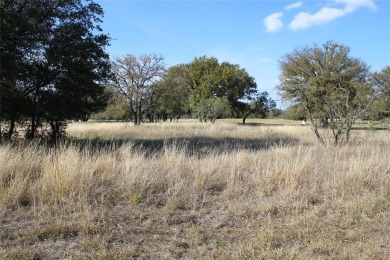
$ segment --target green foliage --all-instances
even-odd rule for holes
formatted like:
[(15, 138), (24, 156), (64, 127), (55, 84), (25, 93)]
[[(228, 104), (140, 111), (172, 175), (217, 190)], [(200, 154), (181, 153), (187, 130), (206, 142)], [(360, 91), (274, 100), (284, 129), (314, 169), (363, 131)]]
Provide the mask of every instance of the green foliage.
[(213, 97), (202, 100), (192, 107), (194, 114), (198, 117), (200, 121), (207, 122), (209, 119), (213, 124), (217, 118), (226, 117), (230, 116), (232, 111), (231, 106), (227, 98), (226, 97), (218, 98)]
[(104, 88), (101, 83), (108, 77), (109, 69), (108, 56), (103, 48), (108, 45), (109, 37), (101, 32), (99, 25), (103, 12), (102, 8), (92, 1), (73, 0), (65, 1), (32, 0), (28, 1), (16, 0), (18, 1), (5, 0), (1, 2), (0, 34), (1, 38), (0, 45), (1, 74), (0, 119), (9, 120), (12, 124), (25, 118), (29, 119), (29, 127), (26, 131), (28, 138), (33, 139), (44, 121), (50, 124), (52, 140), (56, 140), (61, 133), (66, 120), (74, 119), (87, 118), (90, 113), (101, 110), (105, 106), (108, 96), (104, 95)]
[(156, 84), (156, 88), (158, 92), (160, 97), (158, 101), (157, 100), (157, 105), (153, 112), (156, 119), (165, 121), (169, 118), (171, 121), (174, 118), (179, 118), (190, 110), (189, 102), (190, 88), (190, 81), (188, 75), (188, 64), (182, 64), (180, 65), (173, 66), (168, 69), (166, 74), (158, 84)]
[(281, 116), (283, 112), (283, 110), (279, 108), (273, 108), (267, 115), (268, 118), (276, 118)]
[[(246, 71), (238, 66), (227, 62), (219, 63), (217, 59), (213, 57), (210, 58), (204, 57), (197, 58), (191, 63), (189, 65), (189, 71), (188, 75), (190, 80), (191, 93), (190, 94), (190, 101), (191, 107), (195, 109), (196, 113), (201, 120), (205, 120), (203, 115), (215, 113), (212, 111), (207, 111), (207, 109), (213, 107), (208, 104), (213, 103), (218, 99), (217, 103), (222, 104), (228, 102), (232, 110), (243, 110), (241, 99), (248, 99), (257, 92), (254, 78), (250, 76)], [(217, 117), (224, 115), (222, 114)], [(225, 101), (218, 100), (221, 99)]]
[(191, 105), (211, 97), (214, 93), (214, 89), (218, 86), (218, 80), (219, 74), (218, 76), (217, 68), (219, 65), (217, 58), (208, 58), (204, 56), (196, 59), (189, 65), (189, 78), (191, 82), (191, 92), (190, 99)]
[(96, 120), (124, 120), (128, 121), (132, 118), (129, 117), (130, 113), (129, 114), (129, 109), (124, 98), (122, 96), (114, 95), (113, 91), (109, 88), (105, 89), (110, 94), (110, 98), (106, 107), (105, 110), (102, 111), (91, 115), (91, 119), (92, 118)]
[(268, 115), (268, 113), (274, 109), (275, 109), (276, 105), (275, 101), (271, 98), (269, 96), (268, 92), (263, 92), (261, 93), (257, 93), (256, 95), (250, 96), (248, 97), (249, 101), (250, 102), (245, 103), (241, 103), (241, 110), (244, 114), (243, 119), (243, 124), (245, 124), (245, 121), (248, 116), (252, 114), (253, 115), (257, 117), (264, 118)]
[(288, 107), (283, 111), (282, 116), (284, 118), (290, 120), (306, 120), (306, 114), (305, 110), (302, 106), (298, 105), (293, 105)]
[(373, 103), (365, 115), (366, 119), (377, 120), (382, 120), (386, 118), (390, 117), (390, 66), (387, 66), (380, 71), (381, 72), (376, 72), (371, 75), (370, 79), (370, 83), (372, 87), (383, 93), (383, 94), (373, 101)]
[(331, 42), (327, 42), (321, 47), (317, 46), (300, 48), (284, 56), (280, 62), (281, 73), (280, 78), (280, 84), (278, 88), (283, 98), (291, 102), (304, 108), (307, 116), (313, 125), (313, 129), (318, 138), (324, 145), (328, 142), (325, 136), (318, 128), (325, 128), (331, 131), (333, 138), (333, 144), (338, 145), (343, 144), (349, 141), (351, 127), (357, 118), (361, 116), (375, 96), (374, 89), (368, 84), (369, 68), (363, 61), (349, 56), (350, 49), (346, 46)]

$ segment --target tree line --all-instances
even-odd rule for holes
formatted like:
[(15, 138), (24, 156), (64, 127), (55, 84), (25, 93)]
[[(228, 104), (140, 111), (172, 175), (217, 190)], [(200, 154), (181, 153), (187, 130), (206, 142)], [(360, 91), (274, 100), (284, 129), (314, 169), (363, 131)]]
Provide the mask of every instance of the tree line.
[[(103, 9), (91, 0), (1, 0), (0, 8), (0, 140), (23, 135), (28, 141), (43, 136), (55, 141), (64, 134), (68, 120), (87, 120), (93, 114), (96, 118), (131, 120), (138, 126), (143, 121), (164, 121), (178, 119), (188, 114), (204, 122), (212, 122), (221, 117), (242, 117), (244, 125), (247, 116), (265, 117), (269, 112), (277, 113), (276, 105), (266, 92), (259, 92), (254, 78), (238, 65), (219, 61), (214, 57), (197, 57), (190, 63), (167, 67), (162, 56), (154, 54), (136, 55), (129, 54), (111, 60), (105, 49), (110, 44), (110, 37), (101, 30)], [(322, 45), (305, 46), (283, 56), (279, 62), (281, 72), (278, 89), (281, 96), (291, 105), (286, 111), (292, 116), (308, 120), (321, 143), (326, 144), (326, 133), (330, 132), (335, 145), (349, 142), (351, 127), (358, 118), (378, 119), (390, 116), (390, 65), (377, 72), (371, 72), (369, 67), (363, 60), (350, 56), (350, 47), (330, 41)]]
[(139, 56), (129, 55), (116, 58), (112, 63), (112, 76), (107, 85), (107, 90), (111, 95), (110, 103), (106, 111), (100, 114), (100, 119), (132, 119), (135, 125), (139, 125), (143, 119), (151, 121), (164, 121), (178, 119), (184, 115), (190, 115), (197, 118), (203, 122), (209, 121), (213, 123), (217, 118), (234, 116), (235, 117), (243, 117), (243, 124), (249, 115), (263, 116), (277, 106), (266, 92), (259, 93), (254, 78), (237, 65), (226, 62), (220, 63), (216, 58), (203, 56), (195, 59), (190, 64), (181, 64), (167, 68), (164, 64), (164, 58), (159, 55), (152, 54)]

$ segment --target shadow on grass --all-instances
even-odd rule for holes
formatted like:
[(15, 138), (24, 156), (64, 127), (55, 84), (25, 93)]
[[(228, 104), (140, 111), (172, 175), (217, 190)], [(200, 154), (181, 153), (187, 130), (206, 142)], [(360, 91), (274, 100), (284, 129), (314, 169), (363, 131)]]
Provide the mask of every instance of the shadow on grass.
[(117, 139), (113, 140), (93, 139), (89, 140), (81, 139), (74, 139), (70, 140), (70, 144), (80, 147), (80, 149), (89, 148), (96, 152), (114, 148), (115, 149), (122, 147), (123, 145), (131, 143), (134, 148), (144, 151), (149, 155), (161, 153), (167, 148), (176, 146), (179, 150), (183, 150), (186, 154), (198, 156), (207, 155), (211, 152), (216, 153), (228, 153), (238, 149), (250, 150), (252, 151), (268, 149), (274, 146), (289, 146), (298, 144), (299, 140), (290, 137), (258, 138), (249, 139), (229, 138), (192, 137), (185, 137), (181, 138), (152, 139)]

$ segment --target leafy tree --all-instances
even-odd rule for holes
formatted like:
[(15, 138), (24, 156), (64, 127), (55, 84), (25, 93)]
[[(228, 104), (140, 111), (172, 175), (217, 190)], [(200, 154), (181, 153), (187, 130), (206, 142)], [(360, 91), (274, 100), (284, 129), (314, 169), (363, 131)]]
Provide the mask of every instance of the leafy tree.
[(112, 62), (112, 69), (113, 78), (110, 84), (116, 93), (124, 97), (134, 120), (134, 125), (140, 125), (142, 117), (148, 113), (153, 108), (157, 105), (157, 102), (160, 97), (155, 84), (164, 76), (166, 70), (163, 57), (158, 55), (153, 54), (151, 55), (142, 55), (140, 56), (128, 55), (116, 58), (116, 60)]
[(165, 121), (169, 118), (171, 121), (175, 118), (180, 118), (184, 114), (188, 113), (190, 109), (189, 105), (190, 85), (190, 81), (188, 75), (188, 68), (189, 66), (185, 64), (180, 65), (172, 66), (167, 71), (166, 75), (162, 79), (157, 85), (157, 89), (160, 95), (160, 98), (154, 111), (158, 119), (161, 119)]
[[(103, 15), (103, 9), (91, 0), (71, 0), (67, 1), (55, 0), (3, 0), (1, 6), (1, 42), (0, 47), (1, 53), (1, 93), (2, 107), (6, 114), (0, 112), (0, 118), (7, 119), (13, 122), (24, 117), (29, 119), (30, 125), (26, 132), (28, 138), (33, 139), (40, 126), (46, 121), (51, 126), (51, 136), (55, 142), (66, 124), (66, 120), (80, 118), (104, 108), (106, 99), (103, 83), (109, 75), (109, 60), (104, 48), (108, 45), (109, 37), (102, 33), (99, 24)], [(17, 113), (10, 113), (16, 100), (21, 108)], [(10, 126), (9, 136), (12, 128)]]
[(56, 26), (53, 31), (54, 38), (50, 42), (46, 51), (47, 61), (47, 65), (50, 74), (54, 76), (52, 82), (53, 88), (46, 88), (43, 92), (47, 99), (45, 112), (45, 116), (50, 124), (53, 139), (55, 139), (60, 127), (66, 119), (87, 119), (91, 113), (102, 110), (106, 105), (108, 96), (104, 91), (104, 83), (109, 74), (110, 69), (108, 55), (104, 52), (104, 48), (108, 43), (108, 37), (105, 35), (94, 35), (91, 29), (97, 14), (102, 14), (102, 10), (95, 5), (91, 5), (68, 10), (67, 16), (60, 18), (60, 25)]
[(390, 66), (387, 66), (380, 71), (373, 73), (370, 78), (370, 84), (376, 89), (380, 90), (383, 94), (376, 99), (368, 111), (366, 116), (370, 119), (375, 120), (379, 120), (390, 117)]
[(281, 116), (283, 112), (283, 110), (279, 108), (276, 108), (276, 107), (272, 109), (267, 115), (268, 118), (277, 118)]
[(213, 57), (209, 58), (204, 56), (196, 59), (191, 63), (189, 65), (189, 73), (188, 75), (190, 80), (191, 88), (190, 101), (191, 105), (193, 105), (212, 96), (216, 96), (215, 89), (218, 85), (219, 79), (218, 81), (219, 74), (218, 76), (217, 68), (219, 64), (217, 59)]
[(287, 107), (282, 113), (283, 117), (283, 118), (291, 120), (306, 120), (306, 113), (305, 108), (297, 104)]
[(278, 88), (283, 98), (290, 101), (294, 104), (301, 106), (305, 109), (306, 115), (311, 122), (316, 135), (322, 144), (327, 145), (326, 135), (319, 129), (322, 127), (330, 130), (334, 145), (339, 145), (347, 143), (350, 138), (350, 130), (355, 121), (367, 108), (376, 95), (375, 90), (368, 84), (369, 68), (364, 62), (357, 58), (350, 57), (350, 48), (344, 45), (331, 42), (327, 42), (321, 47), (318, 46), (298, 48), (291, 53), (284, 56), (280, 62), (281, 73), (280, 78), (280, 84)]
[[(250, 76), (246, 71), (238, 66), (227, 62), (219, 63), (215, 57), (208, 58), (204, 56), (199, 58), (195, 58), (193, 62), (189, 64), (189, 77), (191, 86), (190, 101), (192, 109), (196, 110), (199, 117), (200, 116), (212, 111), (205, 111), (201, 113), (199, 111), (213, 107), (206, 105), (208, 102), (205, 100), (211, 100), (221, 98), (225, 98), (232, 110), (240, 110), (243, 108), (241, 100), (246, 99), (257, 92), (254, 78)], [(225, 103), (221, 101), (217, 101), (217, 103)]]
[[(22, 83), (25, 79), (27, 73), (30, 68), (29, 64), (31, 58), (36, 53), (37, 43), (42, 40), (42, 33), (47, 27), (47, 23), (43, 22), (39, 23), (38, 16), (46, 16), (40, 8), (42, 3), (35, 1), (28, 1), (2, 0), (0, 3), (0, 121), (5, 120), (10, 121), (10, 126), (8, 130), (8, 137), (12, 136), (16, 122), (25, 111), (27, 101), (27, 95), (22, 87)], [(34, 16), (30, 15), (33, 11)]]
[[(217, 72), (221, 77), (215, 91), (217, 97), (226, 97), (233, 108), (237, 108), (241, 103), (241, 99), (246, 99), (257, 93), (257, 85), (253, 77), (252, 77), (243, 69), (238, 66), (240, 65), (231, 64), (227, 62), (222, 62), (217, 71)], [(260, 98), (262, 95), (257, 96)]]
[(268, 92), (261, 92), (263, 93), (258, 93), (252, 97), (250, 97), (250, 99), (248, 103), (242, 103), (243, 108), (242, 109), (244, 115), (243, 116), (243, 124), (245, 124), (246, 118), (250, 115), (252, 114), (258, 117), (262, 118), (266, 117), (268, 113), (272, 111), (276, 106), (276, 105), (275, 101), (270, 98)]
[(130, 121), (131, 119), (129, 111), (129, 108), (123, 95), (118, 95), (109, 87), (106, 88), (106, 93), (108, 93), (109, 99), (108, 99), (106, 108), (102, 111), (95, 113), (91, 115), (91, 118), (97, 120), (123, 120)]
[(193, 112), (196, 114), (200, 121), (207, 122), (209, 119), (211, 123), (214, 123), (217, 118), (230, 116), (232, 111), (230, 103), (226, 97), (219, 98), (217, 97), (212, 97), (202, 100), (195, 105), (193, 107)]

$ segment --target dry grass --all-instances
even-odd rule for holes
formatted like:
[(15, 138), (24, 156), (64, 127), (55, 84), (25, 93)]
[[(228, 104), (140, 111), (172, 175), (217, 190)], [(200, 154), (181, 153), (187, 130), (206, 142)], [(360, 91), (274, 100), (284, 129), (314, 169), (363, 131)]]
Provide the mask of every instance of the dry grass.
[[(201, 124), (195, 123), (146, 124), (140, 127), (117, 123), (73, 124), (68, 132), (76, 139), (56, 150), (33, 145), (0, 145), (0, 259), (123, 259), (136, 258), (239, 259), (390, 259), (390, 163), (390, 137), (386, 131), (360, 131), (349, 147), (326, 149), (317, 145), (309, 129), (301, 126), (241, 126), (229, 124)], [(93, 140), (86, 144), (77, 138)]]

